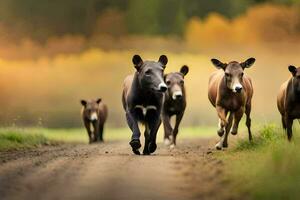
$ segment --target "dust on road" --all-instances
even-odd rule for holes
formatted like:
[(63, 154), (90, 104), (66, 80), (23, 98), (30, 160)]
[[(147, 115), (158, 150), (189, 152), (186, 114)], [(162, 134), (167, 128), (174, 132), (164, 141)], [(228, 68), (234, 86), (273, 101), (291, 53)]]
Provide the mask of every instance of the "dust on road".
[(222, 178), (223, 163), (215, 158), (212, 154), (207, 154), (209, 147), (213, 146), (214, 141), (207, 139), (180, 140), (177, 148), (173, 150), (169, 149), (162, 144), (159, 144), (156, 153), (150, 156), (139, 156), (133, 155), (127, 141), (117, 141), (91, 145), (67, 145), (51, 147), (44, 147), (32, 150), (8, 152), (0, 152), (0, 199), (90, 199), (113, 200), (154, 200), (158, 199), (167, 200), (212, 199), (232, 199), (233, 197), (227, 190), (226, 186), (229, 185)]

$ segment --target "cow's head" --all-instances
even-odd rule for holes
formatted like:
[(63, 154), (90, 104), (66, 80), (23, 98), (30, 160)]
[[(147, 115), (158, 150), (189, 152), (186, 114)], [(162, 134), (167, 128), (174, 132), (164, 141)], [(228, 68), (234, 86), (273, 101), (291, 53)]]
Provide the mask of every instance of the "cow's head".
[(167, 85), (168, 89), (168, 91), (167, 91), (169, 95), (173, 100), (177, 100), (182, 98), (184, 94), (184, 78), (186, 74), (187, 74), (189, 70), (188, 66), (184, 65), (185, 66), (182, 66), (179, 72), (175, 72), (165, 75), (165, 81)]
[(95, 100), (81, 100), (81, 103), (83, 107), (83, 113), (84, 117), (92, 122), (94, 122), (98, 120), (99, 104), (101, 102), (101, 98), (99, 98)]
[(243, 89), (243, 84), (242, 86), (244, 71), (245, 68), (249, 68), (254, 64), (255, 60), (255, 58), (250, 58), (245, 61), (240, 63), (236, 61), (232, 61), (227, 64), (222, 62), (217, 59), (211, 59), (211, 61), (216, 68), (219, 69), (223, 69), (225, 74), (225, 80), (227, 87), (235, 93), (240, 93)]
[(293, 77), (292, 82), (293, 87), (292, 87), (294, 92), (296, 93), (294, 94), (300, 95), (300, 67), (297, 68), (297, 67), (290, 65), (288, 68), (291, 73)]
[(134, 55), (132, 59), (134, 66), (136, 69), (139, 83), (143, 89), (155, 91), (160, 92), (164, 92), (167, 90), (167, 86), (163, 80), (164, 70), (168, 61), (167, 57), (164, 55), (160, 56), (158, 61), (143, 61), (141, 57), (138, 55)]

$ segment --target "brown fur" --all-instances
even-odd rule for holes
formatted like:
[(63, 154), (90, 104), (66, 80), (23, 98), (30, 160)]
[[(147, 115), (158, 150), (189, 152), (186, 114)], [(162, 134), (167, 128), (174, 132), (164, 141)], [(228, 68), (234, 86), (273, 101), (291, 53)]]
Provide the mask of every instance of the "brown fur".
[[(107, 119), (108, 114), (108, 110), (106, 105), (100, 99), (96, 100), (92, 100), (84, 101), (86, 100), (81, 100), (81, 104), (83, 105), (81, 112), (82, 117), (84, 125), (88, 133), (90, 143), (99, 141), (100, 142), (104, 141), (103, 140), (103, 135), (104, 125)], [(92, 121), (91, 116), (92, 113), (96, 113), (97, 117), (98, 118), (93, 120)]]
[(292, 130), (293, 120), (295, 119), (299, 119), (300, 117), (300, 68), (297, 68), (293, 66), (289, 66), (289, 71), (292, 73), (292, 77), (281, 85), (277, 98), (277, 106), (282, 118), (282, 124), (284, 129), (286, 130), (289, 142), (292, 138)]
[[(126, 76), (124, 81), (123, 84), (123, 91), (122, 98), (124, 102), (128, 97), (129, 92), (130, 94), (131, 89), (134, 76), (135, 75), (129, 75), (127, 76)], [(125, 106), (125, 104), (122, 105)], [(126, 109), (126, 107), (123, 108)]]
[[(280, 87), (277, 97), (277, 106), (279, 111), (282, 116), (286, 115), (285, 114), (286, 96), (288, 84), (291, 80), (291, 77), (290, 79), (284, 82)], [(285, 126), (284, 127), (285, 129)]]
[[(220, 128), (218, 131), (218, 135), (223, 138), (221, 140), (217, 145), (217, 150), (228, 146), (227, 139), (230, 128), (233, 135), (237, 134), (238, 130), (238, 126), (241, 119), (244, 113), (247, 115), (246, 123), (248, 130), (249, 136), (249, 140), (252, 140), (250, 112), (251, 112), (251, 102), (253, 94), (253, 90), (251, 78), (243, 74), (244, 68), (249, 67), (254, 63), (255, 59), (251, 58), (241, 64), (235, 61), (228, 63), (230, 64), (222, 63), (215, 59), (212, 60), (219, 70), (215, 72), (210, 76), (208, 90), (208, 97), (213, 106), (216, 108), (218, 116), (220, 120)], [(234, 92), (235, 88), (232, 88), (233, 82), (237, 84), (239, 88), (243, 88), (238, 92)]]
[[(175, 147), (177, 135), (179, 130), (179, 126), (183, 117), (185, 111), (186, 105), (186, 96), (184, 83), (184, 79), (187, 74), (189, 70), (188, 66), (185, 65), (181, 67), (180, 72), (175, 72), (166, 74), (164, 78), (167, 85), (168, 89), (165, 93), (163, 107), (162, 112), (162, 116), (164, 128), (164, 136), (165, 144), (171, 144), (170, 147)], [(171, 122), (171, 116), (175, 116), (176, 118), (174, 127), (172, 127)]]

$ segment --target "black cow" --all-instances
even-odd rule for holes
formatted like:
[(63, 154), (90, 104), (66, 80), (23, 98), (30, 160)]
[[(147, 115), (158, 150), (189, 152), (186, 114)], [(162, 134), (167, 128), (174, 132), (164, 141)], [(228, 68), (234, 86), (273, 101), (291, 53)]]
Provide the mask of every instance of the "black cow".
[(132, 75), (125, 77), (122, 99), (123, 107), (126, 113), (126, 117), (128, 125), (132, 131), (132, 137), (130, 143), (133, 152), (138, 155), (140, 154), (139, 149), (141, 147), (140, 138), (141, 133), (137, 122), (142, 122), (145, 126), (145, 144), (143, 152), (144, 155), (148, 155), (156, 150), (157, 147), (156, 142), (156, 138), (157, 132), (161, 123), (161, 111), (163, 100), (163, 93), (167, 90), (167, 86), (163, 80), (164, 70), (168, 61), (167, 57), (165, 55), (161, 55), (158, 62), (154, 61), (143, 61), (139, 55), (134, 55), (132, 59), (136, 72)]

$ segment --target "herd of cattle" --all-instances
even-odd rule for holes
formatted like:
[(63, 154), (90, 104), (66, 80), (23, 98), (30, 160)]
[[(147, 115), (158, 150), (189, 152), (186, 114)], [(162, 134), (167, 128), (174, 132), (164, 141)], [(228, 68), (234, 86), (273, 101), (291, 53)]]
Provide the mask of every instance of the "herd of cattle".
[[(145, 61), (138, 55), (134, 55), (132, 59), (133, 64), (136, 70), (134, 74), (126, 77), (123, 85), (122, 102), (126, 115), (128, 125), (132, 132), (130, 144), (133, 152), (139, 156), (141, 145), (140, 139), (141, 133), (138, 123), (142, 123), (145, 127), (144, 136), (145, 140), (143, 154), (148, 155), (154, 152), (157, 149), (156, 140), (157, 133), (162, 121), (164, 128), (164, 139), (166, 144), (173, 148), (176, 144), (176, 138), (181, 120), (182, 120), (186, 106), (186, 100), (184, 80), (189, 71), (189, 67), (185, 65), (177, 72), (164, 74), (164, 70), (168, 62), (167, 56), (161, 55), (158, 61)], [(217, 132), (221, 139), (215, 146), (218, 150), (228, 147), (228, 138), (229, 132), (235, 136), (238, 132), (238, 126), (244, 112), (246, 116), (246, 125), (248, 129), (249, 141), (252, 140), (250, 115), (251, 111), (251, 102), (253, 94), (253, 88), (251, 78), (243, 73), (245, 68), (249, 68), (255, 63), (255, 58), (250, 58), (243, 62), (232, 61), (228, 63), (224, 63), (216, 59), (211, 60), (212, 63), (218, 70), (211, 74), (208, 85), (208, 97), (210, 102), (216, 109), (219, 120), (219, 129)], [(277, 105), (282, 117), (282, 124), (287, 133), (288, 140), (292, 139), (292, 129), (293, 119), (300, 119), (300, 69), (293, 66), (289, 66), (292, 77), (281, 86), (277, 99)], [(81, 100), (83, 121), (88, 133), (90, 143), (99, 141), (103, 141), (103, 132), (104, 124), (107, 118), (107, 106), (99, 99), (94, 100)], [(170, 117), (176, 116), (174, 128), (171, 126)]]

